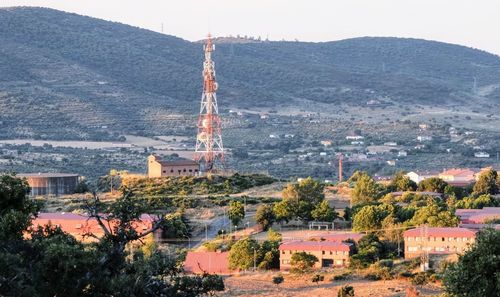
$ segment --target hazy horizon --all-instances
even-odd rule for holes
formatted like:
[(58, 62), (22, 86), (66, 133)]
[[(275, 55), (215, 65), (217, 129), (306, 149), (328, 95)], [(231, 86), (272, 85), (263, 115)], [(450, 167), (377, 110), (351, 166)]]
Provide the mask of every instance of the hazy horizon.
[(493, 0), (472, 1), (458, 0), (448, 0), (436, 1), (426, 0), (410, 2), (394, 0), (355, 0), (347, 2), (322, 0), (312, 1), (261, 0), (245, 1), (220, 0), (206, 1), (193, 0), (175, 1), (163, 1), (153, 0), (145, 3), (129, 0), (108, 0), (104, 2), (96, 0), (2, 0), (0, 7), (25, 6), (41, 6), (122, 23), (175, 36), (192, 41), (203, 39), (209, 31), (215, 36), (250, 36), (273, 40), (297, 40), (307, 42), (321, 42), (368, 36), (414, 38), (438, 41), (462, 45), (487, 51), (500, 56), (500, 38), (496, 30), (500, 27), (500, 18), (496, 17), (500, 9), (500, 3)]

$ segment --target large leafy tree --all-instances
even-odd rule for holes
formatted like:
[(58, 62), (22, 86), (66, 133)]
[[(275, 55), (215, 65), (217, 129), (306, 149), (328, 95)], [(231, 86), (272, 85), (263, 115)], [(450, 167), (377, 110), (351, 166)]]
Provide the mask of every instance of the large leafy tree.
[(382, 210), (378, 207), (374, 205), (368, 205), (361, 208), (355, 215), (353, 219), (353, 231), (371, 231), (380, 229), (382, 220), (386, 217), (386, 212)]
[(380, 198), (382, 191), (381, 186), (376, 183), (371, 176), (366, 173), (362, 173), (356, 178), (356, 182), (352, 191), (351, 192), (351, 200), (353, 205), (362, 204), (373, 202)]
[(315, 206), (322, 202), (324, 199), (324, 185), (318, 182), (309, 177), (297, 183), (288, 185), (282, 192), (283, 200), (289, 204), (293, 216), (301, 220), (307, 221), (312, 219), (311, 213)]
[(492, 169), (489, 169), (484, 171), (480, 174), (478, 179), (473, 188), (473, 194), (478, 195), (482, 195), (489, 194), (494, 195), (498, 193), (499, 193), (499, 187), (497, 183), (498, 175), (496, 171)]
[(327, 222), (331, 222), (336, 218), (338, 217), (338, 213), (337, 212), (336, 213), (334, 208), (331, 208), (326, 200), (323, 200), (320, 204), (316, 205), (316, 206), (311, 213), (311, 215), (314, 220)]
[(259, 243), (255, 240), (247, 237), (239, 240), (234, 244), (233, 244), (229, 253), (229, 267), (232, 269), (248, 269), (252, 267), (257, 264), (257, 259), (260, 258), (260, 247)]
[(413, 218), (409, 221), (409, 225), (418, 226), (426, 224), (432, 227), (454, 227), (458, 226), (459, 219), (451, 211), (446, 209), (446, 207), (430, 200), (427, 206), (420, 208), (414, 213)]
[(417, 188), (417, 184), (413, 181), (401, 171), (398, 171), (393, 177), (390, 184), (389, 185), (389, 189), (393, 191), (415, 191)]
[(315, 263), (319, 261), (317, 257), (311, 254), (304, 252), (297, 252), (292, 255), (290, 263), (292, 268), (292, 272), (303, 273), (308, 272), (313, 267)]
[(434, 177), (432, 177), (421, 181), (418, 185), (418, 190), (421, 191), (435, 192), (440, 193), (444, 193), (445, 190), (448, 185), (445, 181), (440, 178)]
[(293, 214), (292, 205), (290, 202), (286, 201), (281, 201), (279, 202), (274, 204), (273, 208), (273, 212), (275, 216), (277, 222), (281, 223), (285, 222), (287, 223), (293, 218)]
[(458, 262), (449, 265), (445, 272), (443, 281), (445, 286), (446, 291), (454, 296), (497, 296), (500, 291), (500, 231), (491, 229), (487, 229), (479, 233), (473, 246), (464, 255), (460, 256)]
[(269, 229), (275, 221), (276, 219), (275, 215), (273, 211), (273, 206), (268, 204), (263, 204), (258, 207), (256, 211), (255, 218), (256, 221), (262, 228), (265, 231)]
[(244, 206), (241, 202), (237, 201), (232, 201), (229, 206), (228, 215), (229, 218), (234, 226), (236, 226), (244, 219), (245, 215), (245, 211)]

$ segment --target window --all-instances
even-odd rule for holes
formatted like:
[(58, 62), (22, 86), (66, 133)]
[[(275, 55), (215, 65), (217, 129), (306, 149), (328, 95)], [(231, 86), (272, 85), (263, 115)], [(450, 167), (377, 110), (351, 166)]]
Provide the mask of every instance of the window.
[(442, 237), (442, 241), (445, 241), (445, 239), (446, 238)]
[(192, 172), (192, 169), (189, 169), (189, 172)]
[(166, 170), (163, 170), (163, 173), (166, 173)]
[(418, 251), (418, 247), (414, 246), (410, 247), (408, 247), (408, 251), (412, 252), (417, 251)]
[(172, 169), (169, 171), (172, 173), (175, 171)]
[(283, 254), (287, 253), (283, 250), (282, 253)]
[(325, 251), (322, 251), (322, 255), (325, 255)]
[(184, 167), (183, 172), (186, 172), (186, 169)]
[(333, 254), (331, 250), (330, 252), (329, 252), (331, 256)]

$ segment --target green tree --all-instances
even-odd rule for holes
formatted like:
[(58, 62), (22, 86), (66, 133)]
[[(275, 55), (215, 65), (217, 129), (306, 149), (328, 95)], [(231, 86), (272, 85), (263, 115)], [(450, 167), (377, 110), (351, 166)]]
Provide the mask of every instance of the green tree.
[(445, 208), (446, 207), (441, 206), (436, 203), (431, 203), (424, 207), (418, 209), (415, 213), (413, 217), (408, 223), (413, 226), (418, 226), (426, 224), (432, 227), (454, 227), (458, 226), (459, 219), (450, 211)]
[(280, 201), (282, 202), (275, 203), (273, 207), (273, 211), (277, 222), (281, 223), (284, 222), (288, 223), (293, 217), (292, 208), (292, 204), (287, 201)]
[(492, 169), (489, 169), (482, 172), (481, 173), (477, 181), (474, 185), (473, 190), (473, 194), (476, 195), (485, 195), (487, 194), (494, 195), (499, 193), (499, 187), (497, 183), (498, 175), (496, 171)]
[(413, 181), (401, 171), (396, 173), (393, 177), (389, 186), (392, 192), (393, 191), (415, 191), (417, 188), (417, 184)]
[(385, 212), (380, 210), (377, 206), (372, 205), (368, 205), (361, 208), (354, 216), (352, 225), (354, 231), (362, 231), (377, 230), (381, 228), (381, 223), (384, 218), (386, 214)]
[(304, 252), (297, 252), (292, 255), (290, 263), (292, 268), (291, 270), (292, 272), (301, 273), (309, 272), (316, 262), (318, 262), (318, 258), (315, 256), (311, 254)]
[(358, 253), (351, 255), (350, 260), (350, 266), (356, 268), (363, 268), (385, 257), (386, 255), (386, 250), (385, 246), (375, 234), (371, 233), (362, 237), (358, 242)]
[(289, 184), (282, 192), (283, 200), (289, 203), (291, 212), (293, 216), (301, 220), (307, 221), (312, 219), (311, 212), (317, 204), (321, 203), (324, 199), (324, 185), (309, 177), (297, 183)]
[(440, 193), (444, 193), (445, 190), (448, 185), (446, 182), (439, 178), (435, 177), (431, 177), (423, 180), (418, 184), (418, 190), (421, 191), (435, 192)]
[(260, 258), (260, 247), (257, 241), (254, 240), (247, 237), (239, 240), (233, 244), (229, 252), (229, 267), (232, 269), (248, 269), (252, 267), (256, 264), (257, 259)]
[(317, 205), (316, 206), (311, 213), (312, 218), (317, 221), (332, 222), (338, 215), (333, 208), (331, 208), (326, 200), (323, 200), (322, 202)]
[(454, 208), (471, 209), (481, 209), (484, 207), (494, 207), (498, 206), (498, 201), (489, 194), (485, 194), (478, 197), (467, 197), (457, 201), (456, 202), (454, 206), (456, 207)]
[(264, 231), (268, 230), (272, 225), (275, 222), (276, 218), (273, 210), (273, 206), (268, 204), (263, 204), (258, 207), (256, 211), (255, 218), (256, 221), (261, 227)]
[[(86, 209), (91, 219), (96, 220), (105, 234), (102, 238), (96, 238), (96, 242), (88, 244), (80, 243), (73, 237), (54, 226), (39, 227), (34, 230), (28, 229), (30, 218), (37, 212), (37, 207), (26, 195), (29, 188), (25, 181), (11, 176), (1, 176), (0, 181), (0, 237), (0, 296), (32, 296), (36, 297), (63, 296), (98, 296), (102, 297), (121, 296), (198, 296), (224, 289), (223, 279), (215, 275), (187, 276), (181, 275), (175, 257), (169, 258), (156, 251), (147, 256), (139, 249), (130, 249), (132, 242), (138, 242), (160, 228), (165, 220), (162, 214), (158, 214), (158, 219), (154, 221), (152, 229), (137, 231), (133, 225), (145, 212), (154, 215), (146, 200), (126, 195), (109, 204), (103, 204), (97, 196), (89, 200)], [(22, 233), (29, 234), (28, 238), (23, 238)]]
[(499, 273), (500, 261), (498, 255), (500, 255), (500, 231), (491, 229), (487, 229), (479, 233), (473, 246), (463, 255), (459, 256), (458, 262), (449, 265), (445, 271), (443, 281), (446, 291), (454, 296), (497, 296), (500, 291), (500, 280)]
[(231, 201), (230, 206), (229, 204), (228, 216), (234, 226), (236, 226), (244, 219), (245, 215), (244, 205), (241, 202), (237, 201)]
[(354, 297), (355, 295), (354, 291), (355, 292), (353, 287), (351, 286), (346, 285), (346, 286), (341, 287), (338, 292), (337, 297)]
[(353, 205), (362, 204), (373, 202), (380, 198), (381, 190), (381, 186), (376, 183), (370, 175), (363, 173), (358, 177), (354, 187), (351, 193), (351, 200)]

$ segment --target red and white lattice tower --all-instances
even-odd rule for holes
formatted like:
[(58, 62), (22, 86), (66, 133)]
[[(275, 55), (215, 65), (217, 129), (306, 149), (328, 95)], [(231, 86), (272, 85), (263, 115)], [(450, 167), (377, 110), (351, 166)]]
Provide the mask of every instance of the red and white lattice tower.
[(201, 102), (200, 112), (197, 125), (198, 129), (195, 153), (195, 160), (199, 162), (202, 171), (210, 173), (218, 166), (223, 164), (224, 160), (224, 152), (222, 139), (221, 122), (218, 112), (218, 108), (216, 92), (218, 86), (216, 82), (215, 73), (215, 66), (211, 56), (215, 48), (209, 33), (204, 49), (205, 53), (205, 60), (203, 64), (203, 92)]

